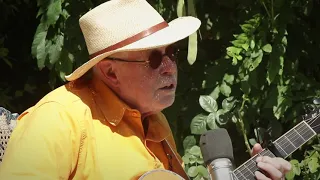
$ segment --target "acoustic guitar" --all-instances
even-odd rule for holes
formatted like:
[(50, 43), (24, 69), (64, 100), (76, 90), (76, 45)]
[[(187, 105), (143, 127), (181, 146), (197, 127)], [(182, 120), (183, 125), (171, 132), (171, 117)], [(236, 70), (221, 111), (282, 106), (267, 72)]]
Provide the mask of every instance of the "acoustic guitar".
[[(272, 143), (272, 146), (266, 148), (261, 152), (252, 157), (244, 163), (232, 171), (231, 175), (234, 180), (255, 180), (254, 172), (258, 170), (255, 159), (260, 156), (279, 157), (286, 158), (320, 132), (320, 125), (319, 121), (320, 113), (320, 109), (315, 109), (302, 117), (302, 121)], [(161, 169), (156, 169), (143, 174), (138, 180), (183, 180), (183, 178), (177, 174), (173, 172), (167, 170)]]

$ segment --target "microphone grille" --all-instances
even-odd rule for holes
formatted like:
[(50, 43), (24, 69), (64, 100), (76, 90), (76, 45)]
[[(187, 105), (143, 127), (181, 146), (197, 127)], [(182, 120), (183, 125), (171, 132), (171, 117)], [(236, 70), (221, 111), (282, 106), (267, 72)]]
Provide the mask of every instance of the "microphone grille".
[(222, 128), (218, 128), (218, 129), (211, 130), (201, 135), (200, 140), (200, 147), (203, 157), (203, 159), (206, 165), (208, 165), (214, 160), (220, 158), (227, 158), (234, 162), (232, 142), (226, 129)]

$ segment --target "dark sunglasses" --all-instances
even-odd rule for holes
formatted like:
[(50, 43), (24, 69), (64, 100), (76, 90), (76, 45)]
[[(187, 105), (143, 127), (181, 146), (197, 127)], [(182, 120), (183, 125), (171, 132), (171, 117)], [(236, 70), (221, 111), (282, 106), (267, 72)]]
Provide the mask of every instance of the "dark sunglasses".
[(133, 60), (126, 60), (118, 58), (110, 57), (107, 58), (107, 59), (119, 61), (128, 62), (136, 62), (145, 63), (149, 63), (149, 66), (154, 69), (157, 69), (160, 65), (164, 56), (165, 56), (169, 57), (172, 61), (177, 63), (177, 55), (179, 51), (177, 47), (173, 45), (170, 46), (168, 46), (165, 50), (165, 54), (162, 54), (162, 52), (158, 50), (153, 50), (149, 56), (147, 61)]

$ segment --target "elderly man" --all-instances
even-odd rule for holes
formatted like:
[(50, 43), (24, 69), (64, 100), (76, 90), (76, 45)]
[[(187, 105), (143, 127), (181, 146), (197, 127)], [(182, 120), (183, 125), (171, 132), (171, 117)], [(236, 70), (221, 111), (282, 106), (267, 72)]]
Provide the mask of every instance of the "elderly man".
[[(195, 17), (184, 17), (176, 19), (168, 23), (144, 0), (113, 0), (102, 4), (81, 17), (80, 26), (84, 36), (91, 59), (65, 78), (71, 82), (49, 93), (34, 106), (27, 110), (19, 116), (19, 123), (13, 133), (0, 168), (0, 180), (37, 179), (136, 179), (145, 173), (154, 169), (165, 169), (173, 171), (187, 179), (181, 165), (182, 161), (176, 150), (174, 140), (168, 123), (161, 111), (173, 103), (177, 84), (177, 68), (175, 58), (176, 52), (174, 43), (189, 36), (199, 28), (201, 22)], [(280, 179), (290, 168), (290, 164), (282, 159), (264, 157), (260, 165), (269, 174), (269, 178), (258, 172), (257, 179)], [(254, 151), (260, 151), (262, 147), (258, 146)]]

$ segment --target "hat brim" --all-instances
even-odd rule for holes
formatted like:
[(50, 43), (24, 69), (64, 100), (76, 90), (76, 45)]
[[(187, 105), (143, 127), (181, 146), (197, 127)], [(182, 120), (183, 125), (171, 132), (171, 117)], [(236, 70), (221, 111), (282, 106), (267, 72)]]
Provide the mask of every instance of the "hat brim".
[(84, 74), (96, 64), (100, 61), (113, 54), (118, 52), (129, 51), (137, 51), (157, 48), (169, 45), (181, 40), (187, 37), (196, 32), (199, 28), (201, 24), (200, 20), (194, 17), (186, 16), (187, 17), (182, 17), (175, 19), (168, 23), (169, 26), (148, 36), (128, 45), (118, 49), (112, 51), (106, 52), (91, 59), (79, 67), (72, 73), (69, 75), (65, 76), (66, 80), (71, 81), (76, 80)]

